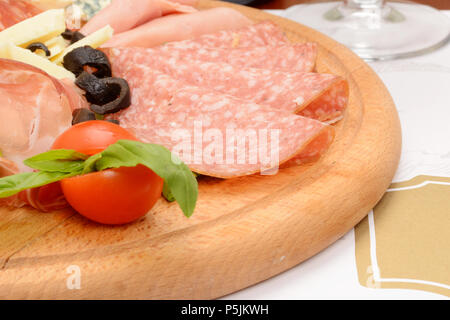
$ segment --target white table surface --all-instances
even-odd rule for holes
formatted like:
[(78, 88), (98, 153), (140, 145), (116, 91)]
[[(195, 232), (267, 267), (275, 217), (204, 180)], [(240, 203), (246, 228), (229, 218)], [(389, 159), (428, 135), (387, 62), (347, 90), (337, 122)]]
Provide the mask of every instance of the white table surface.
[[(369, 63), (384, 82), (394, 99), (400, 116), (403, 133), (403, 146), (401, 163), (393, 182), (405, 181), (420, 175), (450, 177), (450, 43), (437, 51), (423, 56), (395, 61)], [(448, 299), (450, 290), (450, 279), (439, 285), (447, 291), (447, 295), (417, 290), (368, 288), (359, 284), (355, 256), (355, 231), (352, 230), (330, 247), (307, 261), (273, 278), (224, 298), (225, 299), (392, 299)], [(450, 276), (450, 244), (444, 244), (444, 261)], [(283, 16), (284, 10), (267, 10), (271, 13)], [(446, 12), (450, 17), (450, 10)], [(297, 19), (301, 23), (301, 16)]]

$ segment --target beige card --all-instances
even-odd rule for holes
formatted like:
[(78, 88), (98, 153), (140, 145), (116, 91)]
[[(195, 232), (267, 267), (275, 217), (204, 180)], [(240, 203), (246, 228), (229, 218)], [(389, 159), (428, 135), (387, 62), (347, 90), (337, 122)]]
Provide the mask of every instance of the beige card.
[(422, 290), (440, 294), (450, 297), (450, 178), (427, 176), (419, 176), (409, 181), (392, 184), (385, 196), (369, 215), (355, 229), (356, 259), (359, 281), (362, 286), (373, 288), (399, 288)]

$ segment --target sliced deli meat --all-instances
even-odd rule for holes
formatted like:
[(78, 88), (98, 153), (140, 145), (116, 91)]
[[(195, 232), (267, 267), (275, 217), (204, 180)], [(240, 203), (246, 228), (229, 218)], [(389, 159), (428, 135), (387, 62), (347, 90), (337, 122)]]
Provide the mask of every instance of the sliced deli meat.
[(154, 19), (173, 13), (190, 13), (198, 11), (191, 6), (182, 4), (175, 1), (163, 0), (116, 0), (99, 12), (82, 27), (81, 33), (88, 35), (103, 28), (104, 26), (109, 24), (114, 30), (116, 34), (130, 30), (142, 24)]
[(22, 21), (32, 17), (42, 12), (40, 9), (29, 3), (23, 0), (0, 0), (0, 32)]
[[(14, 208), (20, 208), (26, 205), (28, 205), (43, 212), (48, 212), (65, 208), (68, 206), (60, 187), (59, 183), (54, 183), (43, 187), (25, 190), (16, 195), (0, 199), (0, 207), (2, 206)], [(18, 166), (13, 162), (0, 156), (0, 178), (20, 173)]]
[(189, 63), (175, 59), (167, 59), (160, 55), (149, 54), (145, 49), (131, 48), (117, 48), (106, 51), (115, 69), (116, 75), (122, 77), (121, 70), (132, 72), (145, 67), (165, 73), (193, 85), (206, 88), (234, 96), (238, 98), (271, 107), (277, 110), (294, 113), (318, 120), (332, 123), (340, 120), (347, 105), (349, 93), (348, 84), (344, 78), (328, 74), (293, 72), (286, 72), (255, 68), (240, 68), (227, 63), (217, 62), (189, 61)]
[[(55, 138), (72, 125), (72, 109), (83, 104), (83, 99), (77, 92), (71, 83), (58, 80), (50, 76), (41, 70), (29, 65), (12, 60), (0, 59), (0, 148), (3, 158), (0, 159), (0, 171), (3, 176), (32, 170), (23, 164), (23, 160), (40, 153), (48, 151), (53, 143)], [(18, 196), (10, 198), (1, 203), (14, 206), (20, 206), (27, 202), (37, 207), (40, 203), (38, 195), (42, 193), (30, 190)], [(45, 198), (47, 208), (60, 208), (62, 201), (60, 195), (54, 198)]]
[(217, 48), (243, 48), (267, 46), (275, 47), (288, 44), (289, 41), (281, 29), (271, 21), (265, 21), (255, 24), (247, 25), (237, 29), (230, 29), (224, 30), (214, 33), (205, 34), (190, 40), (170, 42), (165, 45), (169, 48), (180, 48), (201, 49), (206, 47)]
[(151, 47), (163, 44), (167, 42), (184, 40), (198, 37), (203, 34), (214, 33), (223, 30), (231, 30), (251, 25), (251, 21), (241, 13), (233, 9), (224, 7), (220, 7), (187, 14), (171, 15), (156, 19), (142, 25), (129, 31), (121, 33), (115, 36), (103, 46), (106, 47), (121, 47), (125, 46), (144, 47)]
[(48, 150), (56, 137), (71, 125), (71, 101), (66, 94), (67, 87), (63, 86), (59, 81), (51, 77), (39, 69), (26, 64), (10, 60), (0, 59), (0, 149), (4, 157), (16, 163), (22, 171), (28, 169), (21, 163), (24, 159)]
[(316, 43), (304, 43), (302, 44), (288, 44), (277, 46), (261, 46), (244, 48), (240, 47), (236, 48), (220, 48), (204, 47), (200, 49), (182, 45), (177, 46), (169, 45), (164, 45), (151, 49), (138, 49), (141, 50), (148, 50), (148, 54), (160, 56), (165, 59), (173, 59), (187, 61), (224, 62), (239, 68), (259, 68), (283, 71), (310, 72), (314, 71), (318, 52)]
[(89, 104), (84, 96), (85, 92), (76, 86), (70, 79), (66, 79), (58, 80), (54, 79), (54, 83), (60, 93), (68, 100), (71, 111), (78, 109), (89, 109)]
[[(142, 141), (164, 145), (178, 155), (195, 172), (210, 176), (222, 178), (230, 178), (253, 174), (276, 168), (281, 164), (295, 157), (304, 158), (314, 152), (307, 147), (318, 139), (322, 142), (315, 146), (317, 153), (323, 152), (333, 140), (334, 132), (333, 127), (318, 121), (244, 101), (228, 95), (217, 93), (205, 88), (190, 86), (165, 74), (144, 67), (139, 69), (130, 69), (121, 74), (129, 83), (132, 90), (132, 107), (112, 116), (124, 127), (131, 131)], [(307, 154), (303, 155), (304, 150)]]
[[(71, 81), (55, 79), (39, 69), (27, 64), (7, 59), (0, 59), (0, 149), (2, 153), (0, 160), (0, 176), (5, 176), (32, 170), (23, 164), (23, 160), (50, 149), (56, 137), (71, 126), (72, 118), (72, 110), (80, 107), (85, 108), (89, 106)], [(18, 195), (3, 200), (0, 204), (17, 207), (28, 204), (43, 211), (50, 211), (68, 206), (58, 189), (58, 184), (44, 187), (25, 191)]]

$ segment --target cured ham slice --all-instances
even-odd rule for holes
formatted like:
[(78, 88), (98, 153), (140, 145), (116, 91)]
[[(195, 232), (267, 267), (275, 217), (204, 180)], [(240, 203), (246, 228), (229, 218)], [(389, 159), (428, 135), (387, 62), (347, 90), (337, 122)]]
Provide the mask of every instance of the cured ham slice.
[(148, 54), (160, 56), (166, 59), (173, 59), (187, 61), (224, 62), (239, 68), (259, 68), (283, 71), (310, 72), (314, 71), (318, 52), (316, 43), (309, 43), (277, 46), (275, 47), (269, 46), (242, 48), (234, 48), (230, 49), (205, 47), (200, 49), (193, 49), (188, 46), (184, 46), (182, 41), (180, 45), (162, 46), (153, 49), (137, 48), (135, 50), (148, 50)]
[(89, 109), (89, 104), (84, 96), (85, 92), (79, 88), (69, 79), (65, 79), (59, 80), (53, 79), (55, 85), (60, 93), (64, 95), (67, 100), (72, 111), (76, 109)]
[[(32, 170), (22, 164), (24, 159), (49, 150), (56, 137), (71, 126), (72, 116), (72, 109), (79, 107), (87, 107), (87, 103), (70, 82), (60, 81), (50, 76), (41, 70), (29, 65), (12, 60), (0, 59), (0, 149), (4, 158), (0, 158), (0, 177)], [(45, 187), (26, 191), (17, 196), (5, 199), (0, 204), (18, 207), (26, 203), (43, 211), (58, 209), (67, 206), (56, 184)]]
[(19, 170), (16, 164), (13, 162), (2, 157), (0, 157), (0, 178), (3, 177), (13, 175), (19, 173)]
[(26, 158), (48, 150), (53, 142), (54, 138), (71, 126), (71, 109), (83, 101), (69, 84), (61, 82), (51, 77), (44, 72), (32, 66), (11, 60), (0, 59), (0, 147), (3, 157), (9, 160), (14, 161), (21, 171), (28, 170), (21, 162)]
[(7, 28), (29, 18), (30, 18), (42, 12), (42, 11), (33, 5), (22, 0), (0, 0), (0, 32)]
[[(29, 205), (43, 212), (48, 212), (54, 210), (62, 209), (68, 206), (60, 187), (59, 183), (54, 183), (44, 187), (26, 190), (16, 195), (6, 198), (0, 199), (0, 206), (19, 208), (28, 204)], [(13, 162), (2, 157), (0, 157), (0, 178), (20, 173), (18, 166)]]
[(252, 24), (249, 19), (239, 12), (230, 8), (220, 7), (187, 14), (171, 15), (153, 20), (134, 29), (114, 36), (110, 41), (103, 45), (105, 47), (120, 47), (124, 46), (145, 47), (151, 47), (163, 44), (172, 41), (177, 41), (195, 38), (201, 35), (209, 33), (214, 33), (223, 30), (233, 30)]
[(194, 7), (198, 4), (198, 0), (173, 0), (179, 3), (184, 5), (188, 5)]
[(122, 74), (128, 81), (132, 90), (132, 105), (127, 109), (113, 116), (120, 121), (121, 125), (131, 131), (142, 141), (163, 145), (178, 154), (185, 163), (195, 172), (219, 178), (230, 178), (247, 175), (275, 168), (279, 165), (295, 157), (303, 158), (302, 151), (306, 150), (308, 157), (314, 151), (307, 147), (319, 138), (320, 142), (315, 144), (315, 149), (320, 152), (327, 148), (333, 139), (334, 131), (332, 127), (318, 121), (265, 107), (206, 89), (187, 85), (180, 81), (144, 66), (140, 69), (130, 69)]
[(116, 76), (123, 77), (122, 70), (131, 71), (146, 67), (168, 74), (175, 78), (183, 80), (192, 85), (203, 87), (277, 109), (283, 111), (295, 113), (321, 121), (334, 122), (341, 119), (348, 102), (348, 84), (346, 80), (340, 77), (329, 74), (285, 72), (254, 68), (244, 68), (236, 67), (226, 63), (194, 61), (186, 62), (150, 54), (146, 50), (131, 48), (120, 48), (107, 51), (115, 71)]
[(130, 30), (148, 21), (173, 13), (192, 13), (197, 11), (196, 9), (190, 6), (167, 0), (116, 0), (93, 17), (81, 30), (83, 34), (88, 35), (100, 29), (109, 24), (114, 30), (116, 34)]

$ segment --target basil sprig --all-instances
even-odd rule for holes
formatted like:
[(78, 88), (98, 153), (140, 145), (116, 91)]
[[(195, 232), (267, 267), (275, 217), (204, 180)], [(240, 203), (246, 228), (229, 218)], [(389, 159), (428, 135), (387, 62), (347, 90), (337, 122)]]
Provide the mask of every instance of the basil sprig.
[(59, 149), (61, 150), (52, 150), (48, 152), (41, 154), (35, 156), (24, 161), (24, 164), (33, 169), (41, 171), (54, 172), (75, 172), (82, 171), (84, 167), (85, 160), (90, 157), (86, 155), (72, 150)]
[(198, 184), (194, 175), (184, 163), (163, 146), (127, 140), (120, 140), (116, 143), (111, 145), (102, 152), (90, 157), (72, 150), (54, 150), (35, 156), (24, 161), (25, 165), (39, 171), (8, 176), (0, 179), (0, 198), (12, 196), (24, 190), (43, 186), (67, 178), (83, 174), (115, 168), (124, 167), (134, 167), (138, 165), (144, 165), (153, 171), (164, 180), (164, 193), (171, 196), (179, 205), (185, 216), (190, 217), (194, 211), (198, 195)]
[(5, 177), (0, 179), (0, 198), (4, 198), (12, 196), (20, 192), (25, 190), (39, 187), (53, 183), (59, 181), (63, 179), (72, 177), (80, 174), (82, 171), (69, 173), (65, 172), (54, 172), (41, 171), (37, 172), (31, 172), (23, 173)]

